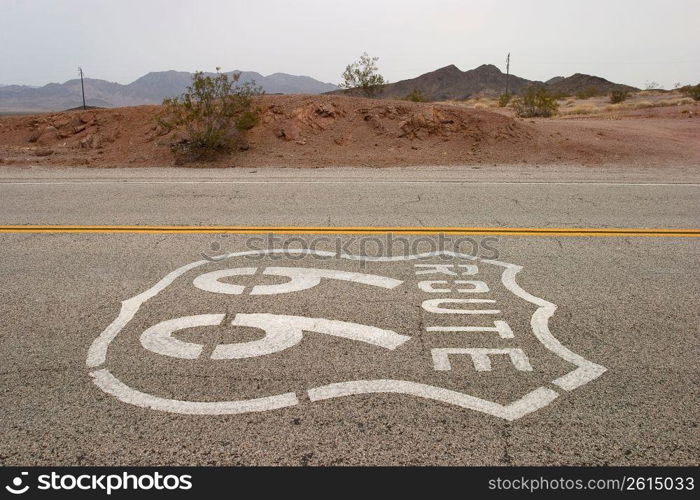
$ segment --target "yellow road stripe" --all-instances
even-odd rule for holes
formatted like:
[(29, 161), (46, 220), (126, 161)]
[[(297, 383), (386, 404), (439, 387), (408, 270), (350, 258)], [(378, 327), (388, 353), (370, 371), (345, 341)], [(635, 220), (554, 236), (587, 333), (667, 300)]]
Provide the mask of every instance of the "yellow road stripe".
[(70, 233), (77, 234), (88, 233), (161, 234), (261, 234), (348, 235), (400, 234), (407, 235), (489, 235), (506, 236), (510, 235), (527, 236), (560, 236), (583, 237), (589, 236), (610, 237), (700, 237), (700, 229), (632, 228), (561, 228), (505, 227), (333, 227), (213, 226), (100, 225), (1, 225), (0, 233)]

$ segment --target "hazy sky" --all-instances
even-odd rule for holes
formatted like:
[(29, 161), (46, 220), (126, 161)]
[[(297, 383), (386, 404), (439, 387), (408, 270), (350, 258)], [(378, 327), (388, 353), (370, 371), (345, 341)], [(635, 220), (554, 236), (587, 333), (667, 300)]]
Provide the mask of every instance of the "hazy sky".
[(696, 83), (700, 81), (700, 0), (515, 0), (483, 1), (431, 0), (255, 1), (217, 0), (0, 0), (0, 82), (38, 85), (75, 78), (80, 64), (89, 77), (127, 83), (152, 70), (211, 70), (215, 68), (251, 70), (266, 74), (278, 72), (307, 75), (337, 84), (344, 67), (365, 51), (380, 57), (379, 69), (390, 82), (413, 77), (452, 63), (464, 70), (489, 62), (505, 70), (505, 53), (512, 52), (511, 73), (530, 79), (545, 80), (553, 76), (579, 72), (599, 75), (614, 81), (641, 86), (652, 79), (669, 88), (676, 82)]

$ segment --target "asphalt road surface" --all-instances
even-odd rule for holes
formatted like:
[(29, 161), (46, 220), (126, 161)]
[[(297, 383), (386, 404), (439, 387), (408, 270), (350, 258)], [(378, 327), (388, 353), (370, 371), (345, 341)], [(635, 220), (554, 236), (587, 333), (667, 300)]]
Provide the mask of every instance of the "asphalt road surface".
[[(0, 277), (0, 465), (442, 465), (698, 465), (700, 454), (699, 412), (700, 178), (696, 168), (634, 169), (516, 167), (298, 170), (0, 169)], [(208, 226), (255, 226), (254, 234), (224, 233)], [(390, 236), (380, 229), (331, 231), (338, 227), (401, 228)], [(198, 226), (189, 234), (169, 232), (165, 226)], [(548, 235), (550, 228), (581, 229), (573, 235)], [(509, 228), (532, 228), (529, 235), (506, 234)], [(315, 234), (282, 234), (313, 225)], [(78, 226), (61, 233), (46, 226)], [(463, 228), (441, 236), (440, 227)], [(26, 232), (11, 225), (44, 227)], [(601, 237), (597, 228), (619, 232)]]

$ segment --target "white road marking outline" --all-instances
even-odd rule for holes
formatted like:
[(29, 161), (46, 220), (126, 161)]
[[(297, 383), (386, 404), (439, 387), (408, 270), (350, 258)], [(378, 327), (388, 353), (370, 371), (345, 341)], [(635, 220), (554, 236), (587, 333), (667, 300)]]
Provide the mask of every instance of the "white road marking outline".
[[(601, 376), (607, 369), (572, 352), (551, 334), (547, 322), (556, 310), (556, 305), (523, 290), (516, 282), (516, 276), (523, 268), (519, 265), (488, 259), (479, 259), (473, 256), (450, 251), (441, 251), (405, 256), (368, 257), (318, 250), (288, 249), (273, 249), (269, 250), (235, 252), (222, 255), (216, 258), (226, 259), (251, 255), (264, 255), (275, 253), (311, 254), (323, 257), (335, 257), (350, 260), (373, 262), (394, 262), (442, 256), (447, 256), (489, 263), (504, 268), (501, 278), (503, 285), (513, 294), (539, 307), (531, 317), (532, 332), (545, 348), (576, 366), (574, 370), (556, 379), (552, 383), (568, 392)], [(440, 387), (408, 381), (386, 380), (385, 379), (341, 382), (308, 389), (310, 400), (315, 401), (357, 394), (398, 393), (439, 401), (474, 410), (512, 421), (548, 405), (559, 395), (557, 391), (544, 387), (534, 389), (518, 400), (504, 405)], [(195, 402), (161, 398), (143, 393), (127, 386), (114, 377), (106, 368), (90, 371), (94, 381), (103, 391), (113, 395), (121, 401), (143, 407), (176, 413), (203, 414), (212, 415), (253, 411), (265, 411), (298, 404), (297, 396), (292, 393), (249, 400), (214, 402)], [(167, 287), (180, 276), (193, 269), (208, 264), (209, 260), (201, 260), (183, 266), (169, 273), (152, 287), (138, 295), (123, 301), (119, 315), (90, 345), (86, 362), (88, 368), (94, 369), (105, 363), (108, 346), (123, 328), (135, 315), (141, 305)]]
[(463, 393), (426, 384), (403, 380), (380, 379), (382, 380), (361, 380), (336, 383), (307, 390), (311, 402), (353, 395), (391, 393), (415, 396), (485, 413), (508, 421), (512, 421), (546, 406), (560, 395), (550, 388), (540, 387), (528, 393), (520, 399), (509, 404), (503, 405)]
[(131, 388), (119, 380), (107, 369), (103, 368), (90, 373), (96, 385), (105, 392), (114, 396), (119, 400), (136, 406), (168, 412), (195, 415), (211, 415), (234, 414), (272, 410), (296, 405), (299, 403), (296, 394), (292, 392), (252, 399), (244, 400), (213, 402), (197, 402), (176, 400), (154, 396)]
[[(577, 366), (575, 370), (551, 382), (564, 390), (570, 391), (579, 387), (602, 375), (607, 369), (602, 366), (587, 360), (581, 356), (572, 352), (551, 334), (548, 325), (549, 319), (556, 310), (556, 305), (536, 296), (532, 295), (521, 288), (516, 281), (516, 275), (523, 267), (509, 263), (502, 275), (502, 283), (513, 293), (527, 301), (540, 306), (531, 317), (531, 328), (536, 338), (549, 350), (569, 362)], [(496, 260), (484, 259), (484, 262), (502, 266), (506, 264)]]

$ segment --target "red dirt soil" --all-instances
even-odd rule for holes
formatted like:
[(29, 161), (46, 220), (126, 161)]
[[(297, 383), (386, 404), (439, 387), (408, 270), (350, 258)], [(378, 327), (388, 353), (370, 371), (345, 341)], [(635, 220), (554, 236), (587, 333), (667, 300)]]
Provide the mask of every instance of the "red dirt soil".
[[(214, 162), (187, 164), (193, 167), (216, 166), (250, 167), (283, 166), (297, 167), (442, 165), (491, 163), (506, 164), (653, 165), (700, 165), (700, 110), (696, 104), (615, 115), (614, 119), (606, 117), (526, 120), (516, 119), (503, 112), (494, 112), (444, 104), (368, 99), (344, 96), (270, 95), (255, 97), (253, 105), (259, 117), (259, 123), (247, 133), (248, 149), (234, 152)], [(64, 112), (51, 114), (0, 117), (0, 165), (45, 165), (110, 167), (125, 166), (167, 166), (176, 164), (168, 146), (179, 138), (176, 132), (167, 133), (155, 122), (160, 106), (141, 106), (124, 108)]]

